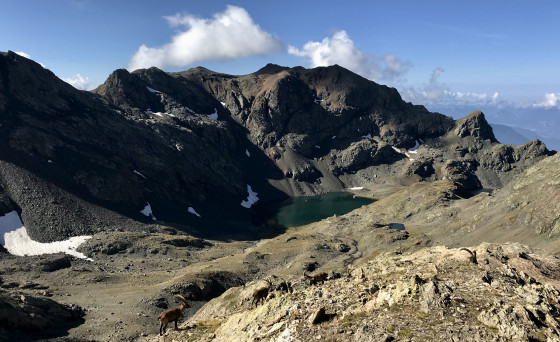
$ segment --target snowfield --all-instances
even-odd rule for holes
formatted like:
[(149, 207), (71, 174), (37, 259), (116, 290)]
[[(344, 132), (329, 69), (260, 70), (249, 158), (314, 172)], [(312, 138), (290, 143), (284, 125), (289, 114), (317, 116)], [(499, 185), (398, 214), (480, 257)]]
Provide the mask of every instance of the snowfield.
[(19, 216), (15, 210), (0, 217), (0, 242), (10, 254), (19, 256), (36, 255), (60, 253), (61, 252), (83, 259), (94, 261), (90, 258), (87, 258), (84, 254), (76, 251), (79, 246), (92, 236), (77, 236), (64, 240), (47, 243), (43, 243), (32, 240), (28, 234)]

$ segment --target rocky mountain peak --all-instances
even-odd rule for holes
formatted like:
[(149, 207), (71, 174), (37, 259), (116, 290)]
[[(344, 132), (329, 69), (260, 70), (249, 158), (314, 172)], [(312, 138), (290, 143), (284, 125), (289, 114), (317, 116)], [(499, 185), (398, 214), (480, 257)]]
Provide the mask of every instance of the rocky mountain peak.
[(150, 91), (138, 76), (134, 73), (130, 73), (125, 69), (119, 69), (110, 74), (105, 82), (93, 91), (93, 92), (103, 96), (108, 102), (114, 106), (124, 108), (125, 112), (140, 118), (147, 118), (145, 111), (149, 109), (154, 112), (161, 112), (163, 108), (156, 94)]
[(492, 128), (481, 111), (474, 111), (464, 118), (460, 119), (457, 126), (455, 130), (456, 135), (460, 137), (472, 136), (477, 138), (490, 140), (492, 142), (496, 142), (497, 140), (494, 135)]
[(260, 69), (254, 73), (255, 75), (272, 74), (276, 74), (282, 71), (291, 69), (288, 67), (283, 67), (279, 65), (270, 63), (269, 62), (266, 66)]
[(17, 101), (14, 105), (29, 106), (41, 111), (45, 115), (57, 115), (57, 112), (64, 111), (70, 108), (71, 104), (67, 101), (71, 98), (78, 97), (83, 100), (84, 96), (77, 90), (67, 83), (59, 79), (49, 70), (32, 60), (25, 57), (21, 56), (14, 52), (10, 51), (0, 55), (0, 108), (4, 107), (4, 111), (0, 112), (0, 116), (8, 114), (5, 106), (8, 100)]

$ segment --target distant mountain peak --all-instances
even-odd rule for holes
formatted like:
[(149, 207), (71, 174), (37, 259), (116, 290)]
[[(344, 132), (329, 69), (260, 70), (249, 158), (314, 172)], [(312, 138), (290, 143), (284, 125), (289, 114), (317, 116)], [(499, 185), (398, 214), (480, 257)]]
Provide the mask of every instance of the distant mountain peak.
[(268, 63), (266, 66), (260, 69), (253, 74), (259, 75), (268, 74), (275, 74), (285, 70), (289, 70), (291, 68), (287, 67), (284, 67), (276, 64)]

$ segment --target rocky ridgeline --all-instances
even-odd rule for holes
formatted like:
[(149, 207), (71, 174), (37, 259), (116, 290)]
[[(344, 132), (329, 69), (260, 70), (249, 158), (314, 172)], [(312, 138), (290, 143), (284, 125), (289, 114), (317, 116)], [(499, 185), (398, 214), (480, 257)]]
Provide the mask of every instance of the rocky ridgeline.
[(332, 341), (422, 341), (431, 340), (456, 341), (560, 341), (560, 314), (559, 293), (560, 259), (539, 254), (525, 246), (517, 244), (484, 244), (470, 248), (477, 253), (474, 259), (468, 251), (441, 247), (427, 248), (411, 254), (385, 253), (335, 279), (312, 285), (302, 279), (292, 279), (293, 292), (272, 291), (265, 303), (255, 308), (248, 302), (254, 289), (264, 285), (264, 281), (252, 283), (243, 288), (232, 288), (200, 309), (179, 331), (169, 330), (165, 340), (184, 341), (307, 341), (317, 340)]
[[(183, 230), (209, 234), (238, 232), (249, 226), (252, 212), (239, 204), (248, 198), (248, 184), (262, 202), (293, 196), (309, 195), (358, 186), (374, 188), (450, 178), (466, 191), (502, 187), (514, 175), (551, 153), (538, 140), (519, 147), (500, 145), (481, 112), (476, 112), (457, 122), (449, 117), (403, 101), (396, 89), (377, 84), (338, 66), (309, 69), (270, 65), (252, 74), (241, 76), (224, 75), (200, 67), (179, 73), (167, 73), (155, 68), (137, 70), (131, 73), (123, 69), (115, 70), (100, 87), (91, 92), (78, 91), (36, 63), (13, 52), (0, 53), (0, 214), (15, 210), (19, 212), (31, 237), (42, 242), (124, 227), (134, 229), (129, 219), (151, 222), (152, 218), (177, 225)], [(139, 213), (149, 202), (153, 215), (146, 217)], [(119, 214), (107, 214), (104, 208)]]

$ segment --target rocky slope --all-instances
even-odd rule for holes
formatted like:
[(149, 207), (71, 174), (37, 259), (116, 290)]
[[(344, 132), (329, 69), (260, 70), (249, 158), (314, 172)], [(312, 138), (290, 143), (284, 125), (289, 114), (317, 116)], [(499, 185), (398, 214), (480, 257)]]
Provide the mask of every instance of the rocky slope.
[[(478, 266), (470, 263), (468, 252), (441, 246), (471, 246), (478, 241), (521, 241), (546, 248), (551, 254), (558, 251), (556, 239), (547, 237), (547, 231), (538, 232), (519, 221), (508, 235), (508, 227), (499, 227), (501, 204), (519, 200), (509, 192), (516, 188), (524, 207), (553, 223), (558, 211), (541, 210), (537, 204), (558, 193), (557, 185), (559, 156), (545, 159), (515, 178), (504, 188), (491, 195), (483, 193), (465, 200), (458, 195), (458, 185), (449, 180), (415, 184), (343, 216), (331, 217), (303, 227), (293, 228), (270, 239), (226, 242), (203, 240), (179, 234), (164, 226), (146, 226), (144, 231), (97, 233), (79, 249), (92, 258), (92, 262), (62, 256), (18, 257), (0, 254), (1, 287), (16, 299), (25, 296), (48, 297), (64, 305), (79, 305), (85, 312), (84, 323), (67, 331), (69, 340), (182, 341), (216, 338), (228, 340), (233, 332), (244, 338), (276, 340), (284, 333), (304, 341), (320, 337), (359, 339), (363, 338), (419, 340), (432, 336), (446, 340), (478, 335), (481, 340), (555, 340), (554, 323), (547, 315), (557, 320), (556, 305), (551, 299), (551, 287), (541, 287), (525, 276), (521, 271), (543, 284), (549, 283), (558, 289), (558, 258), (539, 251), (513, 244), (483, 245), (469, 248), (477, 251)], [(167, 335), (159, 339), (156, 317), (163, 309), (174, 306), (173, 294), (183, 294), (192, 305), (184, 316), (190, 321), (177, 332), (170, 327)], [(253, 310), (247, 300), (254, 288), (263, 285), (265, 277), (272, 277), (275, 289), (283, 279), (292, 282), (295, 292), (289, 295), (275, 293), (276, 298)], [(310, 272), (327, 271), (331, 278), (323, 285), (310, 286), (301, 280), (303, 270)], [(319, 325), (308, 323), (311, 315), (324, 305), (327, 320)], [(438, 289), (431, 304), (428, 290), (433, 282)], [(201, 305), (229, 289), (233, 288), (200, 310)], [(392, 305), (377, 300), (380, 296), (396, 300)], [(481, 205), (492, 198), (501, 199), (490, 205)], [(405, 230), (397, 230), (394, 223), (403, 223)], [(476, 294), (483, 287), (484, 298)], [(536, 305), (529, 298), (541, 298)], [(428, 294), (415, 296), (421, 289)], [(28, 286), (30, 280), (37, 285)]]
[[(425, 180), (449, 178), (459, 181), (466, 191), (482, 188), (499, 188), (509, 181), (511, 174), (519, 171), (550, 153), (542, 143), (535, 141), (522, 148), (501, 145), (496, 140), (489, 125), (481, 112), (474, 112), (465, 118), (455, 122), (449, 117), (429, 112), (423, 107), (404, 102), (396, 90), (367, 80), (339, 66), (305, 69), (300, 67), (286, 68), (270, 64), (253, 74), (241, 76), (222, 75), (200, 67), (174, 75), (196, 82), (225, 105), (234, 119), (248, 130), (250, 140), (266, 153), (282, 171), (286, 178), (270, 182), (286, 193), (294, 196), (341, 189), (352, 186), (381, 187), (388, 184), (399, 185)], [(417, 155), (427, 149), (431, 152)]]
[(335, 341), (416, 341), (436, 340), (457, 341), (560, 341), (560, 306), (559, 301), (560, 261), (517, 244), (483, 244), (470, 249), (478, 253), (473, 261), (468, 251), (441, 247), (426, 248), (414, 253), (384, 253), (357, 268), (352, 268), (340, 278), (313, 285), (304, 280), (293, 279), (293, 291), (272, 291), (265, 303), (256, 308), (245, 301), (261, 283), (254, 283), (244, 288), (239, 287), (230, 289), (221, 296), (209, 302), (176, 331), (170, 330), (168, 340), (181, 341), (308, 341), (316, 340)]
[[(168, 115), (144, 115), (140, 117), (126, 115), (126, 108), (90, 93), (76, 90), (39, 65), (12, 52), (0, 54), (1, 85), (0, 110), (0, 180), (3, 203), (7, 210), (18, 209), (32, 238), (42, 241), (61, 239), (68, 236), (99, 231), (98, 220), (91, 220), (97, 205), (133, 219), (148, 222), (152, 217), (144, 218), (139, 212), (149, 203), (155, 218), (198, 228), (211, 226), (214, 231), (218, 229), (226, 216), (234, 227), (236, 221), (247, 222), (250, 215), (238, 204), (247, 196), (248, 171), (242, 137), (224, 121), (211, 119), (203, 115), (191, 115), (184, 120)], [(159, 102), (159, 96), (143, 86), (142, 91), (134, 92), (137, 97)], [(118, 78), (129, 73), (117, 71), (107, 80), (121, 85), (125, 82)], [(122, 216), (115, 222), (112, 218), (120, 215), (107, 215), (105, 225), (124, 225)], [(69, 208), (69, 214), (76, 213), (71, 220), (63, 213), (55, 215), (59, 209)], [(188, 212), (189, 206), (198, 212), (202, 219)], [(264, 181), (254, 181), (264, 190), (267, 186)], [(38, 211), (49, 214), (49, 220), (44, 220)], [(213, 215), (217, 209), (228, 215)], [(58, 227), (56, 231), (45, 232), (49, 227)], [(26, 188), (37, 194), (33, 195), (26, 193)]]
[(475, 196), (467, 199), (461, 198), (457, 184), (447, 180), (430, 183), (419, 183), (397, 192), (374, 203), (367, 208), (356, 210), (362, 221), (378, 223), (397, 222), (404, 224), (410, 230), (430, 236), (433, 240), (448, 245), (478, 244), (485, 241), (495, 241), (500, 242), (517, 241), (543, 248), (552, 253), (557, 254), (559, 245), (558, 238), (560, 217), (558, 204), (560, 191), (560, 155), (554, 155), (543, 160), (515, 176), (504, 188), (490, 192), (482, 192)]

